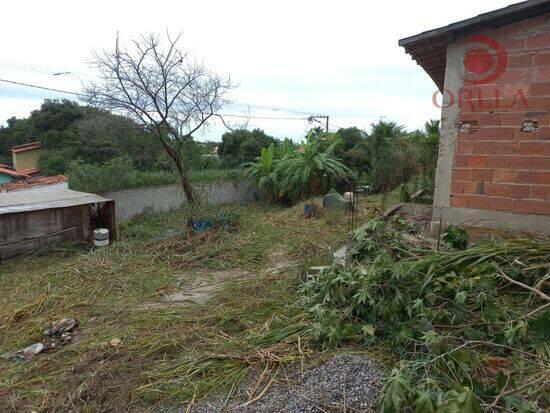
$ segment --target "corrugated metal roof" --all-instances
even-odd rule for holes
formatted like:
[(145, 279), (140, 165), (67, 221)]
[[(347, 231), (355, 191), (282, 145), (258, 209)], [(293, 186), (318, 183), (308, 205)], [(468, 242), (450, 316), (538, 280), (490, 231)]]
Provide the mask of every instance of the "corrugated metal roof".
[(0, 193), (0, 215), (5, 214), (29, 211), (68, 207), (93, 203), (110, 201), (110, 199), (104, 198), (98, 195), (94, 194), (75, 191), (57, 185), (55, 186), (34, 188), (26, 190), (12, 192)]

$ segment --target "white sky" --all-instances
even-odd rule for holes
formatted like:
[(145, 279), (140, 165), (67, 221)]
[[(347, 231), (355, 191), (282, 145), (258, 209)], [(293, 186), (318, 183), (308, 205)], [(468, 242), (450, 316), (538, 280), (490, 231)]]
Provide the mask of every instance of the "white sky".
[[(335, 127), (355, 126), (366, 128), (381, 117), (405, 125), (409, 130), (421, 127), (427, 119), (440, 117), (439, 110), (432, 105), (431, 99), (436, 87), (429, 77), (397, 44), (398, 39), (511, 4), (514, 0), (460, 0), (376, 1), (358, 0), (322, 1), (296, 0), (164, 1), (118, 0), (86, 2), (76, 1), (4, 1), (0, 29), (0, 78), (79, 92), (82, 76), (53, 76), (54, 71), (93, 75), (87, 64), (92, 50), (112, 48), (117, 30), (123, 39), (147, 32), (183, 32), (183, 45), (192, 55), (220, 74), (229, 75), (239, 85), (230, 95), (234, 102), (330, 115), (330, 124)], [(46, 98), (66, 97), (65, 95), (0, 83), (0, 123), (13, 116), (25, 117)], [(250, 119), (249, 127), (259, 127), (278, 138), (289, 137), (298, 141), (311, 126), (304, 120), (270, 120)], [(304, 117), (298, 114), (250, 107), (250, 116)], [(201, 139), (219, 140), (223, 129), (214, 125)], [(243, 106), (230, 106), (223, 112), (242, 114)]]

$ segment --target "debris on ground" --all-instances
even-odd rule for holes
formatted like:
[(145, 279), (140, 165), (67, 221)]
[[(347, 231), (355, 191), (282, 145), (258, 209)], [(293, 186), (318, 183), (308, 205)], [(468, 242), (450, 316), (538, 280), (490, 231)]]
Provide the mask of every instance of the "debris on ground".
[(304, 216), (306, 219), (319, 218), (322, 214), (322, 210), (320, 206), (315, 204), (304, 204)]
[(61, 336), (65, 334), (71, 335), (71, 333), (78, 324), (76, 319), (72, 318), (64, 318), (56, 322), (52, 323), (50, 327), (46, 328), (43, 332), (44, 335), (52, 337), (57, 336)]
[(36, 355), (40, 353), (66, 344), (72, 340), (74, 335), (74, 331), (78, 325), (78, 322), (75, 318), (67, 317), (53, 323), (50, 326), (43, 330), (43, 334), (51, 339), (36, 343), (35, 343), (20, 350), (15, 354), (15, 358), (19, 359), (28, 360), (32, 359)]
[(32, 358), (36, 355), (42, 352), (45, 348), (44, 344), (42, 343), (35, 343), (18, 351), (16, 356), (21, 359), (28, 360)]
[[(248, 396), (255, 385), (255, 381), (245, 383), (236, 390), (231, 400), (226, 403), (227, 395), (219, 398), (211, 398), (197, 404), (190, 410), (195, 413), (242, 412), (248, 413), (273, 412), (298, 413), (357, 411), (362, 412), (372, 412), (376, 411), (377, 400), (384, 374), (382, 370), (369, 356), (362, 354), (338, 354), (323, 364), (305, 371), (302, 377), (300, 365), (294, 365), (289, 371), (281, 372), (261, 397), (251, 403)], [(164, 409), (163, 413), (185, 412), (188, 406), (176, 410)]]
[(120, 347), (122, 343), (122, 341), (121, 340), (117, 338), (114, 338), (110, 340), (109, 344), (113, 347)]

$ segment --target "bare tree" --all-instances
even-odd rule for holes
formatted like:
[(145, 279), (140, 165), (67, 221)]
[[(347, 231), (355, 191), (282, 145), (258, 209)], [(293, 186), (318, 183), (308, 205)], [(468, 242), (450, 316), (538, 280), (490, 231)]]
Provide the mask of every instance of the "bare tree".
[(186, 52), (178, 48), (181, 35), (173, 38), (167, 33), (165, 45), (157, 34), (148, 34), (131, 41), (129, 49), (121, 46), (117, 36), (114, 50), (93, 54), (93, 63), (99, 72), (100, 81), (84, 86), (84, 95), (89, 104), (124, 114), (140, 123), (159, 140), (178, 171), (183, 190), (189, 203), (194, 206), (196, 200), (187, 175), (187, 167), (182, 156), (183, 143), (191, 138), (194, 133), (205, 127), (217, 117), (223, 120), (217, 111), (227, 102), (224, 97), (226, 93), (232, 86), (229, 78), (223, 78), (210, 72), (202, 65), (191, 60)]

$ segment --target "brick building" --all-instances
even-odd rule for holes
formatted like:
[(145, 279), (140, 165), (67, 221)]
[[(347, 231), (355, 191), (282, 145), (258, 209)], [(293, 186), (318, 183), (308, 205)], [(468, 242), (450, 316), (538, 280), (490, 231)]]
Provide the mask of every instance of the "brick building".
[(399, 43), (428, 74), (440, 89), (432, 98), (442, 109), (441, 139), (437, 169), (432, 227), (440, 222), (475, 227), (495, 228), (519, 231), (550, 233), (550, 0), (530, 0), (400, 40)]

